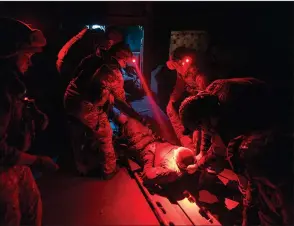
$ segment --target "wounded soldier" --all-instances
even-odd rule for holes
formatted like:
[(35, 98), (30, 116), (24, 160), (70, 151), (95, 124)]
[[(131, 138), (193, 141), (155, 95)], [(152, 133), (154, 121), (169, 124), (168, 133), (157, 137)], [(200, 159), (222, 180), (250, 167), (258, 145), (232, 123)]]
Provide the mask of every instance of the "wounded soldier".
[(172, 145), (154, 134), (147, 126), (145, 126), (140, 122), (121, 113), (122, 114), (116, 114), (116, 120), (120, 126), (121, 136), (120, 138), (126, 142), (127, 146), (127, 155), (134, 157), (135, 161), (143, 168), (143, 180), (146, 185), (157, 184), (165, 184), (173, 182), (180, 178), (186, 173), (191, 174), (196, 171), (195, 158), (194, 152), (188, 148)]

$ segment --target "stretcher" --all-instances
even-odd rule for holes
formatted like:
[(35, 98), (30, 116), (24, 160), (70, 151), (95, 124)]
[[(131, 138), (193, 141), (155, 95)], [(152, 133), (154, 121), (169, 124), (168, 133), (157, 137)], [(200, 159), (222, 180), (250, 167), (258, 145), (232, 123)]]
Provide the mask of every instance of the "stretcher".
[(193, 196), (187, 191), (182, 192), (183, 198), (179, 200), (174, 200), (173, 197), (166, 196), (160, 195), (152, 190), (143, 185), (143, 182), (141, 178), (141, 168), (136, 163), (129, 159), (128, 158), (127, 168), (132, 178), (134, 178), (152, 209), (157, 218), (161, 225), (167, 226), (178, 225), (196, 225), (194, 226), (203, 225), (221, 225), (219, 221), (206, 209), (197, 205)]

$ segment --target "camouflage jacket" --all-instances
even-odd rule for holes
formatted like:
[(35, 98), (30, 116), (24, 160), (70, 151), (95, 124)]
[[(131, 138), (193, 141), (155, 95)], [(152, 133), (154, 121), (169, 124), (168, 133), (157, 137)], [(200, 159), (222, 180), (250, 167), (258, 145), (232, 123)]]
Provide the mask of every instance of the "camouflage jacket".
[(24, 84), (20, 81), (18, 72), (14, 71), (1, 71), (0, 74), (1, 81), (0, 82), (0, 166), (11, 166), (15, 165), (18, 159), (21, 149), (21, 145), (12, 142), (15, 137), (15, 133), (21, 129), (19, 126), (23, 116), (23, 108), (24, 106), (23, 99), (26, 92), (26, 88)]
[[(224, 128), (219, 128), (218, 134), (225, 144), (226, 146), (232, 138), (231, 135), (232, 134), (230, 130), (233, 128), (240, 128), (240, 131), (233, 131), (237, 136), (244, 133), (243, 128), (245, 123), (250, 129), (250, 124), (254, 124), (255, 120), (252, 119), (255, 117), (258, 119), (257, 115), (259, 110), (263, 110), (257, 105), (263, 106), (261, 102), (267, 98), (267, 91), (266, 85), (264, 82), (254, 78), (235, 78), (231, 79), (218, 79), (213, 82), (206, 88), (205, 92), (212, 94), (217, 96), (221, 104), (223, 109), (221, 117), (222, 117), (222, 125), (224, 125)], [(214, 154), (211, 149), (204, 158), (201, 159), (201, 165), (206, 163), (209, 159), (214, 158), (215, 152)]]
[(292, 180), (293, 176), (292, 167), (292, 137), (284, 135), (285, 134), (275, 132), (271, 130), (265, 131), (256, 131), (249, 134), (239, 136), (231, 140), (227, 149), (227, 158), (233, 170), (238, 174), (246, 177), (248, 181), (247, 187), (240, 185), (240, 189), (244, 196), (243, 203), (243, 219), (246, 219), (249, 225), (252, 224), (248, 218), (247, 213), (251, 206), (258, 205), (260, 219), (264, 225), (266, 223), (270, 225), (292, 225), (291, 212), (293, 207), (292, 203), (293, 197)]
[[(201, 75), (196, 75), (193, 70), (187, 72), (186, 76), (177, 76), (176, 84), (170, 97), (170, 99), (166, 110), (170, 120), (178, 139), (181, 139), (185, 134), (185, 129), (181, 122), (178, 111), (181, 102), (188, 96), (192, 95), (196, 95), (199, 91), (203, 91), (207, 86), (209, 84), (208, 80), (205, 76)], [(210, 137), (205, 133), (201, 133), (201, 140), (200, 144), (201, 144), (200, 150), (204, 151), (208, 149), (210, 145)]]
[[(108, 62), (104, 64), (93, 73), (92, 74), (92, 70), (89, 70), (84, 73), (82, 69), (80, 74), (70, 82), (66, 89), (64, 99), (67, 110), (77, 110), (80, 103), (84, 101), (89, 102), (93, 104), (97, 107), (103, 107), (112, 100), (117, 99), (121, 100), (125, 102), (125, 97), (124, 84), (123, 77), (119, 69), (117, 62)], [(75, 103), (74, 106), (69, 106), (68, 102)]]
[(244, 134), (244, 132), (259, 129), (262, 123), (266, 121), (270, 116), (269, 100), (270, 90), (266, 83), (260, 80), (249, 77), (247, 78), (219, 79), (214, 81), (206, 88), (206, 92), (217, 96), (221, 105), (221, 116), (219, 134), (225, 143), (228, 143), (231, 138), (240, 134)]
[[(267, 119), (267, 115), (270, 110), (270, 106), (268, 102), (270, 91), (264, 82), (254, 78), (236, 78), (232, 79), (221, 79), (215, 81), (207, 87), (206, 92), (217, 95), (222, 107), (221, 113), (221, 117), (223, 128), (219, 128), (219, 134), (227, 145), (227, 158), (233, 170), (238, 174), (246, 177), (248, 181), (246, 188), (240, 184), (240, 189), (244, 195), (243, 204), (244, 208), (243, 213), (243, 219), (248, 225), (252, 224), (247, 214), (251, 206), (258, 205), (260, 212), (259, 214), (262, 224), (277, 225), (291, 225), (291, 208), (289, 203), (293, 196), (289, 178), (293, 178), (291, 166), (292, 168), (292, 138), (286, 136), (282, 133), (267, 128), (271, 128), (270, 123), (265, 128), (262, 123), (269, 123)], [(198, 164), (203, 164), (213, 157), (214, 152), (210, 152)]]

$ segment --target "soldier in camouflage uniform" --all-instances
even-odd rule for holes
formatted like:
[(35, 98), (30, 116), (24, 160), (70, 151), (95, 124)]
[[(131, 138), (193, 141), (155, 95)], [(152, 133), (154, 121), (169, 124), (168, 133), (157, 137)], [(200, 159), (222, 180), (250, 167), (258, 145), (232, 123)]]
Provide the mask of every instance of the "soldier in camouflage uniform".
[(166, 109), (166, 111), (178, 138), (183, 146), (187, 147), (193, 150), (195, 150), (196, 154), (207, 151), (210, 145), (210, 137), (206, 134), (199, 130), (194, 132), (193, 137), (189, 136), (187, 132), (180, 121), (178, 112), (180, 104), (184, 98), (192, 95), (196, 95), (199, 91), (203, 91), (208, 85), (210, 83), (207, 72), (208, 70), (208, 62), (206, 56), (195, 51), (195, 50), (184, 47), (178, 47), (173, 53), (170, 57), (170, 59), (167, 63), (168, 68), (172, 70), (176, 70), (178, 75), (177, 76), (176, 84), (170, 97), (170, 99)]
[[(293, 225), (291, 211), (293, 210), (292, 163), (292, 138), (276, 128), (276, 119), (270, 115), (272, 105), (268, 86), (262, 81), (252, 78), (237, 78), (235, 79), (226, 79), (214, 81), (204, 92), (192, 97), (187, 98), (182, 104), (180, 108), (180, 113), (183, 124), (193, 130), (199, 126), (213, 134), (218, 135), (227, 147), (227, 159), (235, 173), (246, 178), (247, 183), (240, 183), (240, 190), (244, 196), (243, 203), (243, 226), (247, 225), (258, 224), (252, 220), (250, 212), (254, 206), (257, 207), (259, 219), (262, 225)], [(211, 150), (197, 162), (197, 168), (204, 167), (214, 157), (215, 153)]]
[(121, 128), (122, 137), (120, 138), (125, 140), (127, 147), (125, 151), (128, 157), (133, 157), (136, 161), (143, 169), (143, 180), (146, 185), (164, 184), (173, 182), (180, 178), (186, 173), (195, 173), (189, 169), (192, 167), (195, 162), (195, 156), (193, 151), (187, 148), (177, 146), (165, 141), (156, 135), (146, 126), (145, 126), (140, 122), (134, 119), (128, 117), (123, 114), (117, 114), (116, 119)]
[[(140, 117), (126, 102), (123, 77), (120, 71), (120, 68), (126, 68), (127, 62), (131, 62), (132, 57), (132, 53), (127, 44), (119, 43), (110, 48), (108, 51), (108, 57), (103, 64), (94, 74), (90, 73), (83, 73), (83, 71), (71, 81), (66, 90), (64, 98), (64, 102), (67, 113), (75, 118), (93, 132), (95, 138), (98, 142), (98, 147), (103, 154), (104, 159), (102, 163), (103, 167), (103, 173), (106, 178), (111, 178), (117, 172), (116, 165), (116, 157), (112, 142), (112, 130), (109, 123), (108, 116), (108, 106), (114, 104), (127, 114), (140, 120)], [(100, 163), (89, 164), (81, 159), (76, 159), (78, 164), (78, 169), (81, 173), (86, 174), (91, 170), (95, 168), (99, 168)]]
[(56, 170), (58, 167), (51, 158), (32, 155), (25, 153), (30, 147), (31, 143), (32, 135), (35, 131), (32, 124), (38, 122), (35, 120), (31, 121), (32, 118), (28, 119), (28, 115), (32, 116), (37, 115), (41, 118), (41, 125), (35, 124), (35, 129), (45, 129), (47, 123), (45, 114), (35, 108), (31, 108), (35, 113), (26, 111), (27, 102), (26, 93), (26, 87), (22, 81), (22, 77), (30, 65), (30, 59), (33, 54), (41, 51), (46, 41), (41, 31), (33, 29), (22, 22), (6, 18), (0, 18), (0, 28), (1, 32), (0, 41), (0, 225), (10, 226), (29, 225), (41, 226), (42, 214), (42, 204), (40, 194), (29, 166), (35, 167), (39, 169), (44, 168)]

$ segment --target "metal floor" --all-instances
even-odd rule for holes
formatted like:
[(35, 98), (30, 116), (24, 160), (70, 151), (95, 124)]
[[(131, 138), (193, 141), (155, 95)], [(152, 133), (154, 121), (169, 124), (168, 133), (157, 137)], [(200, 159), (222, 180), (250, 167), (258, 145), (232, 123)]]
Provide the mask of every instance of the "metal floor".
[[(130, 177), (126, 168), (121, 168), (118, 174), (112, 179), (108, 181), (102, 181), (94, 178), (76, 177), (63, 171), (52, 175), (44, 175), (37, 181), (41, 192), (43, 203), (43, 222), (44, 226), (79, 226), (83, 225), (87, 226), (106, 225), (160, 225), (156, 217), (135, 180)], [(210, 209), (214, 215), (220, 220), (221, 224), (228, 225), (232, 224), (235, 220), (231, 221), (232, 216), (238, 217), (238, 212), (229, 208), (230, 204), (219, 195), (226, 192), (221, 188), (226, 188), (219, 185), (221, 181), (217, 181), (215, 177), (210, 178), (205, 176), (205, 186), (197, 192), (198, 200)], [(201, 222), (197, 212), (194, 207), (189, 214), (190, 219), (196, 216), (196, 226)], [(217, 191), (214, 195), (207, 191), (213, 186)], [(171, 216), (173, 220), (176, 220), (176, 216)], [(176, 192), (173, 187), (170, 192)]]
[(121, 168), (119, 173), (112, 179), (108, 181), (101, 181), (94, 178), (88, 178), (76, 177), (60, 172), (53, 175), (45, 175), (38, 180), (39, 187), (42, 195), (43, 203), (43, 222), (44, 226), (85, 226), (108, 225), (159, 225), (159, 223), (150, 207), (139, 188), (135, 180), (130, 177), (125, 168)]

